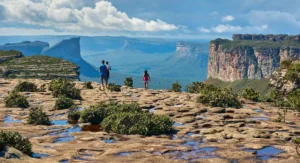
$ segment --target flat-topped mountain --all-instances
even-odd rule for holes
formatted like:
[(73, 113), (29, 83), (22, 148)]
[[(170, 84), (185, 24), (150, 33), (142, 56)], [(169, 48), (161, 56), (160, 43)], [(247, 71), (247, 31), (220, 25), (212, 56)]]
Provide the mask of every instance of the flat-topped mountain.
[(55, 58), (47, 56), (33, 56), (23, 57), (22, 53), (17, 51), (0, 51), (0, 78), (33, 78), (44, 79), (65, 78), (75, 80), (79, 80), (79, 67), (75, 64), (69, 61), (58, 58)]
[(0, 45), (0, 50), (4, 50), (6, 51), (11, 50), (15, 50), (19, 51), (23, 53), (23, 55), (28, 56), (37, 55), (41, 54), (41, 53), (44, 49), (49, 47), (49, 44), (45, 42), (37, 41), (32, 41), (34, 42), (28, 41), (22, 41), (24, 42), (16, 43), (8, 43), (4, 45)]
[(210, 42), (210, 50), (208, 66), (208, 77), (219, 79), (225, 81), (233, 81), (246, 78), (249, 79), (257, 79), (270, 78), (272, 74), (276, 69), (280, 67), (280, 62), (289, 58), (298, 59), (300, 58), (300, 41), (298, 40), (298, 36), (274, 35), (269, 36), (259, 35), (234, 35), (233, 40), (219, 39), (214, 40)]

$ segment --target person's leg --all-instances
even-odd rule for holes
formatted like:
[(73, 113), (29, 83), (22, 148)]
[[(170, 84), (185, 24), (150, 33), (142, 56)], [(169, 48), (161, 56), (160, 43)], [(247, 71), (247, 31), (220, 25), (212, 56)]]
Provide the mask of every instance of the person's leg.
[(148, 89), (148, 82), (146, 82), (146, 89)]
[(102, 75), (101, 78), (102, 88), (104, 88), (104, 80), (103, 82), (104, 79)]
[(144, 80), (144, 87), (146, 90), (146, 82)]

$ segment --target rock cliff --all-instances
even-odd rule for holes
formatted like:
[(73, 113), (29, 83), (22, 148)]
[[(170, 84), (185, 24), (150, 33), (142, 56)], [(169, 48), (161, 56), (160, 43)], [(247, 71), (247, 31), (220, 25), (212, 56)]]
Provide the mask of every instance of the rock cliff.
[(0, 64), (1, 64), (7, 61), (14, 59), (23, 57), (23, 54), (20, 52), (12, 50), (8, 51), (4, 51), (0, 50)]
[(276, 69), (280, 67), (280, 62), (289, 58), (298, 59), (300, 58), (300, 41), (298, 40), (298, 36), (294, 36), (276, 35), (272, 37), (260, 35), (254, 37), (253, 35), (233, 35), (233, 41), (229, 40), (217, 39), (210, 42), (210, 50), (208, 66), (208, 77), (219, 79), (225, 81), (233, 81), (241, 79), (257, 79), (270, 78), (272, 74)]
[(56, 78), (66, 78), (74, 80), (79, 80), (79, 67), (75, 64), (69, 61), (64, 60), (62, 59), (45, 56), (31, 56), (27, 57), (18, 57), (0, 64), (0, 77), (5, 78), (32, 78), (45, 79), (50, 80)]
[(45, 42), (37, 41), (32, 42), (28, 41), (24, 41), (20, 43), (14, 43), (10, 44), (10, 43), (4, 45), (0, 45), (0, 50), (6, 50), (4, 51), (12, 50), (16, 50), (22, 52), (23, 55), (28, 56), (37, 55), (41, 54), (41, 53), (44, 49), (49, 47), (49, 44)]

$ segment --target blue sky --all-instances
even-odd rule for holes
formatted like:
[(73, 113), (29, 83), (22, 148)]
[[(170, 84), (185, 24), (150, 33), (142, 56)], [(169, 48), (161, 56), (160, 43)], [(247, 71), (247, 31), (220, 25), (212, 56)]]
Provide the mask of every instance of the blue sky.
[(68, 34), (85, 35), (102, 35), (144, 37), (179, 38), (202, 39), (213, 39), (219, 37), (226, 38), (230, 38), (233, 33), (266, 34), (298, 34), (300, 30), (300, 0), (194, 0), (111, 0), (107, 1), (101, 0), (0, 0), (0, 35), (64, 35)]

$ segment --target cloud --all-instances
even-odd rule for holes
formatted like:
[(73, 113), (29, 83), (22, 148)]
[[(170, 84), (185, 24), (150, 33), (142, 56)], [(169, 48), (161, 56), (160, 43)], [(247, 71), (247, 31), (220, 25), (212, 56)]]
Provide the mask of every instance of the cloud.
[(229, 15), (227, 16), (226, 16), (222, 18), (222, 22), (226, 22), (233, 21), (235, 18), (233, 16)]
[(205, 33), (210, 33), (211, 31), (212, 30), (205, 28), (202, 27), (198, 28), (199, 31)]
[(227, 24), (220, 24), (220, 25), (213, 27), (209, 28), (211, 29), (201, 27), (197, 30), (203, 33), (234, 33), (238, 32), (249, 33), (254, 33), (261, 32), (267, 29), (268, 29), (268, 25), (254, 26), (244, 26), (246, 27), (238, 26), (234, 26)]
[(216, 11), (214, 11), (209, 14), (212, 16), (216, 16), (220, 14)]
[(97, 31), (101, 30), (124, 31), (144, 31), (148, 32), (167, 31), (173, 31), (179, 28), (173, 24), (169, 24), (159, 19), (146, 21), (138, 18), (132, 17), (131, 18), (124, 12), (118, 11), (118, 9), (112, 5), (112, 3), (107, 1), (93, 0), (87, 2), (82, 0), (21, 0), (0, 1), (0, 5), (4, 6), (5, 10), (5, 21), (10, 22), (21, 22), (32, 25), (38, 25), (51, 28), (52, 27), (58, 30), (73, 31), (77, 32), (80, 31)]

